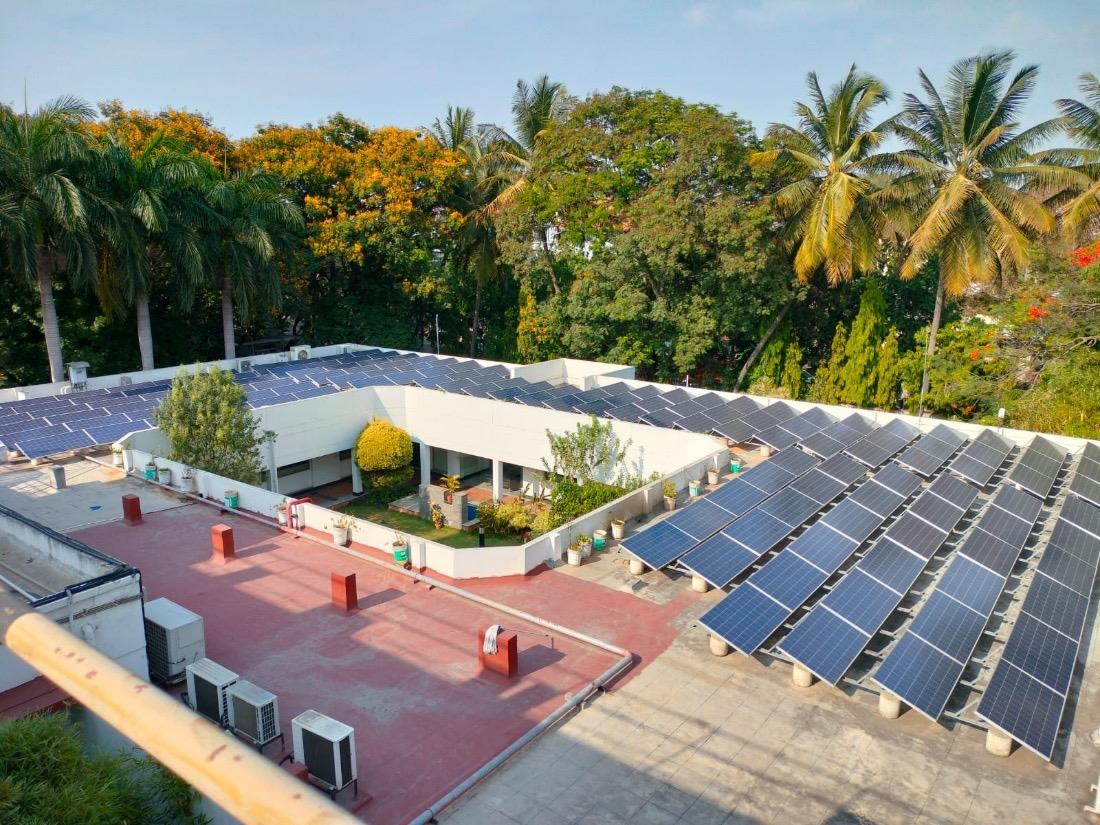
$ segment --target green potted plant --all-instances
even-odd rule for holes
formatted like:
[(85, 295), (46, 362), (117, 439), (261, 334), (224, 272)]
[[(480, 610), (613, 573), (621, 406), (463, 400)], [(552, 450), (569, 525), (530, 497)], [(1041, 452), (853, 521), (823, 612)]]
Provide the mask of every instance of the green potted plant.
[(156, 470), (156, 475), (158, 483), (165, 485), (171, 485), (172, 477), (172, 471), (170, 467), (166, 466), (157, 465)]
[(449, 504), (453, 503), (453, 499), (454, 493), (458, 491), (461, 485), (461, 478), (456, 474), (444, 476), (443, 482), (445, 489), (444, 498), (445, 502)]
[(569, 546), (567, 550), (567, 563), (572, 566), (579, 566), (582, 564), (583, 554), (578, 540), (574, 540)]
[(576, 540), (579, 546), (583, 558), (588, 558), (591, 556), (592, 548), (592, 538), (587, 534), (583, 533), (578, 536)]
[(340, 516), (333, 520), (332, 525), (332, 534), (333, 542), (339, 546), (346, 546), (348, 542), (350, 529), (350, 521), (345, 517)]
[(431, 504), (431, 519), (435, 528), (440, 529), (445, 525), (445, 517), (442, 508), (437, 504)]
[(275, 508), (277, 523), (281, 526), (286, 526), (288, 522), (288, 506), (286, 501), (281, 501)]
[(675, 485), (671, 480), (663, 482), (662, 488), (665, 510), (670, 511), (675, 510), (677, 493)]
[(186, 468), (181, 475), (181, 481), (180, 485), (182, 490), (192, 494), (196, 492), (196, 471), (192, 468)]

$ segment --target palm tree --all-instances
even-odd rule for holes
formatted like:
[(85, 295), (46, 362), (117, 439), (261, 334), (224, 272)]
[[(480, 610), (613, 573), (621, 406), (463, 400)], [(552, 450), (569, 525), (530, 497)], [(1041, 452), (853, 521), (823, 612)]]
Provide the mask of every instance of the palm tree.
[(0, 254), (5, 270), (37, 282), (51, 381), (64, 381), (64, 360), (54, 296), (54, 281), (64, 271), (74, 283), (93, 283), (96, 270), (96, 252), (88, 220), (87, 183), (91, 166), (90, 140), (86, 125), (95, 114), (90, 106), (77, 98), (60, 98), (21, 116), (8, 107), (0, 107), (0, 242)]
[(262, 170), (252, 170), (219, 180), (207, 191), (207, 201), (217, 218), (217, 227), (211, 234), (209, 257), (218, 274), (218, 284), (221, 294), (224, 352), (225, 359), (235, 359), (234, 304), (247, 313), (251, 305), (260, 298), (278, 304), (280, 297), (280, 283), (276, 266), (276, 253), (287, 246), (292, 234), (304, 226), (302, 212), (283, 192), (278, 178)]
[[(795, 178), (771, 196), (777, 212), (783, 220), (780, 236), (783, 245), (794, 252), (794, 271), (799, 280), (807, 281), (821, 269), (832, 286), (851, 280), (854, 271), (868, 272), (877, 260), (881, 240), (896, 234), (886, 209), (873, 197), (880, 184), (883, 156), (875, 153), (889, 134), (891, 119), (875, 124), (872, 113), (890, 96), (882, 82), (869, 74), (859, 73), (853, 64), (844, 79), (825, 94), (814, 71), (806, 76), (811, 103), (795, 102), (798, 126), (774, 123), (767, 128), (766, 147), (749, 158), (754, 166), (775, 168), (783, 178)], [(791, 307), (789, 299), (776, 315), (743, 366), (736, 382), (739, 386)]]
[(444, 148), (456, 151), (477, 136), (474, 113), (472, 109), (448, 106), (446, 115), (443, 120), (436, 118), (432, 126), (424, 130)]
[(203, 186), (213, 173), (209, 163), (189, 152), (186, 147), (160, 132), (136, 150), (113, 135), (104, 138), (100, 150), (103, 181), (103, 201), (96, 224), (104, 239), (100, 261), (99, 291), (105, 310), (112, 311), (127, 305), (135, 308), (142, 370), (155, 368), (149, 307), (149, 290), (155, 273), (168, 271), (185, 291), (201, 281), (204, 272), (203, 231), (211, 226), (211, 213), (203, 199)]
[(1060, 211), (1067, 234), (1077, 236), (1092, 225), (1100, 213), (1100, 79), (1088, 72), (1079, 78), (1079, 88), (1084, 98), (1084, 102), (1071, 99), (1060, 99), (1055, 102), (1062, 113), (1062, 123), (1067, 134), (1078, 144), (1079, 148), (1066, 150), (1053, 150), (1046, 155), (1053, 161), (1066, 160), (1085, 177), (1080, 183), (1078, 190), (1062, 207)]
[(1017, 118), (1035, 84), (1039, 67), (1029, 64), (1011, 76), (1012, 51), (988, 53), (958, 61), (950, 70), (944, 97), (921, 70), (919, 76), (926, 100), (909, 93), (894, 129), (908, 147), (890, 158), (900, 176), (881, 193), (884, 203), (900, 203), (912, 209), (918, 221), (903, 250), (900, 274), (905, 280), (915, 277), (932, 257), (938, 258), (939, 275), (926, 349), (926, 367), (921, 390), (922, 399), (928, 388), (927, 361), (934, 353), (945, 298), (962, 294), (972, 285), (1010, 276), (1028, 265), (1030, 243), (1055, 229), (1055, 218), (1031, 190), (1067, 178), (1067, 169), (1032, 161), (1035, 147), (1058, 129), (1058, 122), (1051, 119), (1021, 131)]

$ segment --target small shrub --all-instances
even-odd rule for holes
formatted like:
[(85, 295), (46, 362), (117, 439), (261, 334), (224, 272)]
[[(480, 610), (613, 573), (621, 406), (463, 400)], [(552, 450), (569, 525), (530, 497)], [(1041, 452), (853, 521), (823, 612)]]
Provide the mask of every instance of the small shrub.
[(551, 512), (558, 525), (563, 524), (600, 507), (622, 496), (625, 492), (622, 488), (593, 481), (578, 484), (570, 479), (564, 478), (555, 483), (551, 497)]
[(520, 502), (499, 503), (493, 502), (484, 502), (477, 507), (478, 518), (481, 525), (489, 532), (502, 535), (521, 535), (532, 528), (533, 518), (525, 506)]
[(532, 521), (531, 528), (531, 532), (532, 536), (539, 536), (554, 529), (560, 525), (550, 510), (544, 510), (536, 515)]
[(672, 481), (665, 481), (662, 485), (662, 492), (664, 497), (669, 498), (676, 498), (677, 492), (675, 485)]
[(411, 439), (404, 430), (383, 419), (374, 418), (362, 431), (357, 441), (356, 450), (356, 460), (361, 469), (368, 472), (388, 470), (396, 470), (407, 467), (412, 463), (413, 448)]
[(371, 503), (389, 503), (410, 493), (414, 474), (414, 468), (409, 466), (392, 470), (382, 470), (364, 473), (364, 495)]

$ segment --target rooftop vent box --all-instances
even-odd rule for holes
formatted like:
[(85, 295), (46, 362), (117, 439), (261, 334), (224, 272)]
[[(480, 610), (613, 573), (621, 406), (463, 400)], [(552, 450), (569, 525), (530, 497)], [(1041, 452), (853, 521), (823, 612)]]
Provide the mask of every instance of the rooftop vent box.
[(239, 675), (207, 658), (203, 658), (187, 666), (186, 671), (188, 697), (191, 705), (195, 711), (218, 724), (222, 724), (228, 721), (229, 715), (228, 705), (229, 701), (228, 689), (239, 681)]
[(184, 678), (186, 666), (205, 657), (204, 621), (201, 616), (165, 598), (160, 598), (144, 604), (146, 644), (150, 675), (153, 680), (165, 684), (174, 683)]
[(70, 362), (67, 366), (70, 384), (75, 388), (83, 388), (87, 383), (89, 363), (81, 361), (82, 362)]
[(307, 710), (292, 720), (292, 731), (294, 760), (307, 766), (309, 775), (329, 790), (335, 792), (356, 781), (357, 777), (355, 744), (353, 728), (314, 710)]
[(278, 700), (274, 694), (242, 678), (227, 689), (228, 699), (228, 715), (229, 723), (237, 735), (260, 748), (276, 739), (281, 739)]
[(119, 380), (119, 386), (131, 386), (133, 382), (132, 376), (121, 376)]
[(252, 371), (253, 362), (248, 359), (241, 359), (238, 363), (238, 372), (243, 373)]
[(290, 348), (290, 361), (301, 361), (308, 360), (311, 356), (311, 347), (308, 345), (298, 345)]

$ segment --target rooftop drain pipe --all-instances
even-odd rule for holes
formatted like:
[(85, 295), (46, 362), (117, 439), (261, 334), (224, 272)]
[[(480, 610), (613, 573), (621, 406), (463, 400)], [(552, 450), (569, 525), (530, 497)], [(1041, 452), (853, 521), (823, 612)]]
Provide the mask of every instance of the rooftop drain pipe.
[[(517, 740), (503, 750), (411, 821), (409, 825), (423, 825), (430, 822), (463, 794), (491, 774), (515, 754), (621, 675), (633, 665), (635, 655), (628, 650), (535, 615), (487, 598), (415, 571), (396, 566), (392, 563), (308, 534), (295, 527), (281, 527), (255, 514), (235, 509), (234, 514), (283, 531), (323, 546), (336, 549), (343, 553), (417, 582), (424, 582), (430, 586), (561, 634), (619, 657), (617, 661), (596, 678), (581, 688), (577, 693), (569, 695), (561, 705)], [(197, 494), (183, 493), (183, 495), (210, 506), (220, 506), (215, 502), (208, 501)], [(179, 494), (178, 489), (152, 481), (141, 479), (148, 483)], [(288, 502), (288, 513), (293, 505), (306, 503), (309, 499), (298, 499)]]

